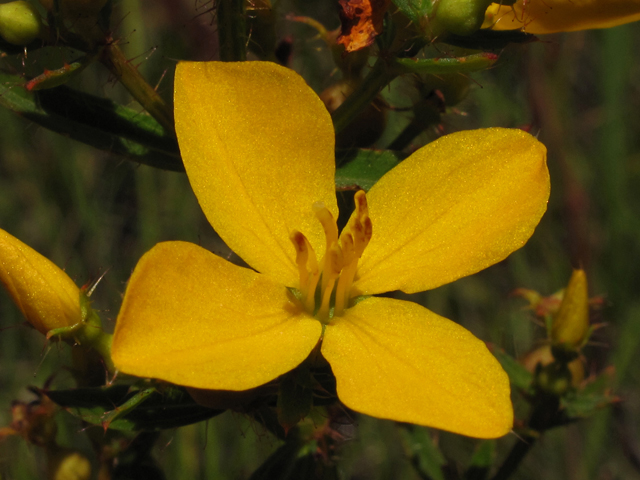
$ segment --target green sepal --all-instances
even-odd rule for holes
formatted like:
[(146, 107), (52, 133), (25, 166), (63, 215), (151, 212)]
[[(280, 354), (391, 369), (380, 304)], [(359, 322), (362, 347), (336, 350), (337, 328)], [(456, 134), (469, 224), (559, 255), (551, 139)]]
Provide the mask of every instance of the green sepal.
[(589, 383), (582, 388), (575, 391), (570, 392), (561, 399), (561, 405), (565, 412), (566, 416), (572, 419), (586, 418), (592, 416), (599, 410), (619, 401), (619, 398), (611, 394), (610, 391), (612, 384), (613, 376), (606, 371), (597, 377), (595, 381)]
[(19, 76), (0, 73), (0, 104), (28, 120), (73, 139), (112, 153), (124, 156), (134, 161), (158, 168), (175, 171), (185, 171), (180, 158), (176, 139), (166, 133), (160, 125), (151, 117), (136, 110), (125, 107), (109, 100), (77, 91), (64, 86), (36, 92), (28, 92), (23, 86), (24, 80)]
[(423, 427), (408, 426), (400, 430), (401, 436), (405, 450), (413, 465), (420, 473), (422, 478), (430, 478), (434, 480), (445, 480), (442, 468), (446, 463), (446, 460), (438, 447), (433, 441), (430, 435), (430, 431)]
[(91, 424), (114, 430), (127, 431), (154, 430), (169, 429), (200, 422), (220, 414), (224, 410), (213, 410), (197, 404), (182, 387), (171, 386), (160, 389), (152, 386), (143, 388), (133, 387), (129, 385), (116, 385), (108, 387), (85, 388), (51, 391), (43, 391), (52, 401), (72, 414)]
[(278, 420), (280, 424), (284, 429), (286, 433), (308, 415), (313, 404), (313, 388), (314, 382), (309, 367), (302, 365), (283, 376), (280, 382), (277, 404)]
[(398, 152), (360, 149), (358, 150), (340, 150), (336, 152), (338, 166), (335, 177), (336, 190), (341, 191), (362, 189), (367, 191), (385, 174), (397, 165), (405, 156)]
[(503, 350), (495, 347), (491, 349), (491, 351), (507, 374), (512, 385), (526, 393), (533, 393), (532, 386), (534, 378), (533, 374), (530, 372), (514, 358)]

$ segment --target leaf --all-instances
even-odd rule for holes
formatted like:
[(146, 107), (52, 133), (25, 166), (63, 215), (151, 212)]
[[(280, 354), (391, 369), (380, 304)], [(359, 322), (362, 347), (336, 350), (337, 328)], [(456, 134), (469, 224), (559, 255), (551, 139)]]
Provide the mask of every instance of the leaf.
[(464, 476), (464, 480), (478, 480), (486, 478), (493, 464), (495, 457), (496, 444), (494, 440), (482, 441), (477, 445)]
[(420, 473), (426, 474), (425, 476), (434, 480), (444, 480), (444, 475), (441, 467), (446, 464), (446, 460), (440, 450), (434, 443), (429, 433), (428, 429), (421, 427), (411, 427), (401, 429), (401, 435), (412, 459), (412, 463), (419, 469)]
[(159, 168), (175, 171), (184, 171), (180, 157), (176, 139), (166, 133), (156, 121), (149, 116), (106, 99), (73, 90), (65, 86), (34, 92), (25, 90), (23, 78), (0, 72), (0, 104), (25, 118), (46, 128), (105, 151), (126, 157), (137, 162)]
[(386, 173), (398, 164), (403, 159), (403, 155), (397, 152), (360, 149), (361, 150), (348, 150), (338, 151), (336, 155), (338, 164), (335, 181), (337, 190), (340, 191), (363, 189), (367, 191)]
[(525, 392), (531, 393), (531, 389), (534, 375), (515, 359), (503, 350), (495, 347), (490, 348), (492, 353), (500, 363), (503, 368), (509, 377), (511, 384)]
[(157, 430), (173, 428), (199, 422), (222, 413), (222, 410), (215, 410), (200, 406), (180, 387), (167, 387), (161, 391), (153, 387), (137, 390), (129, 385), (117, 385), (109, 387), (83, 388), (53, 391), (43, 391), (50, 399), (73, 415), (88, 423), (116, 430), (126, 431)]
[(489, 68), (498, 60), (498, 56), (492, 53), (483, 52), (462, 57), (444, 57), (427, 59), (399, 58), (395, 58), (396, 69), (398, 69), (400, 74), (405, 73), (409, 73), (430, 74), (434, 75), (454, 73), (469, 73)]
[(377, 36), (383, 31), (383, 19), (391, 0), (339, 0), (340, 7), (341, 33), (336, 43), (344, 45), (346, 52), (353, 52), (364, 48), (372, 44)]
[(413, 22), (419, 24), (433, 9), (433, 0), (393, 0), (393, 2), (399, 10)]
[(309, 369), (304, 366), (300, 366), (284, 376), (281, 381), (277, 403), (278, 419), (279, 422), (286, 432), (309, 414), (313, 403), (313, 385), (311, 375)]

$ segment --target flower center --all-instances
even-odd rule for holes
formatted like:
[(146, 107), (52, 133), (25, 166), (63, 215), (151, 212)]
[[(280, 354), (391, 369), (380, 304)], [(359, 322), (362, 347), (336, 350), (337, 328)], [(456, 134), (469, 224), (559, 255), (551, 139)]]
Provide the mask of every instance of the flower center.
[(299, 268), (301, 300), (306, 311), (324, 323), (334, 316), (340, 316), (349, 305), (351, 288), (356, 274), (357, 264), (372, 236), (372, 224), (369, 217), (365, 192), (361, 190), (355, 194), (355, 209), (343, 231), (339, 236), (336, 221), (329, 210), (321, 203), (313, 204), (314, 211), (324, 230), (326, 239), (326, 246), (324, 258), (319, 263), (311, 245), (302, 232), (294, 231), (290, 237), (296, 250), (296, 262)]

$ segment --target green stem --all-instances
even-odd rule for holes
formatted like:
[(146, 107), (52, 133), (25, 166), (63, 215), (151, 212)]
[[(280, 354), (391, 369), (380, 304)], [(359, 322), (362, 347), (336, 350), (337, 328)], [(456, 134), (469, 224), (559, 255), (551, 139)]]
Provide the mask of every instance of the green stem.
[(492, 480), (506, 480), (514, 473), (535, 442), (535, 438), (530, 436), (526, 436), (521, 439), (518, 439), (517, 443), (515, 444), (509, 454)]
[(373, 67), (362, 81), (349, 97), (333, 112), (332, 117), (336, 133), (338, 133), (351, 123), (373, 100), (385, 86), (389, 84), (397, 75), (395, 71), (389, 67), (385, 59), (379, 56)]
[(220, 60), (229, 62), (234, 61), (246, 61), (246, 55), (247, 40), (246, 31), (246, 11), (245, 0), (219, 0), (217, 11), (217, 25), (219, 38)]
[(125, 56), (118, 46), (112, 43), (104, 47), (101, 55), (100, 60), (150, 115), (157, 120), (170, 135), (174, 135), (174, 123), (172, 111), (170, 107), (160, 96), (153, 87), (149, 85), (136, 68)]
[(559, 398), (555, 396), (541, 395), (537, 397), (537, 403), (531, 414), (528, 424), (530, 430), (539, 434), (525, 435), (518, 439), (509, 454), (492, 480), (507, 480), (516, 470), (522, 461), (533, 446), (536, 440), (547, 430), (559, 424), (557, 419), (559, 410)]

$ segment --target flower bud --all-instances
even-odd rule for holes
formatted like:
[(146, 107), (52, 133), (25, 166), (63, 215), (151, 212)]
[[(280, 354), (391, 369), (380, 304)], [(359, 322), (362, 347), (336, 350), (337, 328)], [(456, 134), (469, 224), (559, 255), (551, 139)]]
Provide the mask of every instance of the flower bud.
[(66, 273), (49, 260), (0, 228), (0, 281), (8, 292), (29, 323), (40, 332), (45, 334), (53, 329), (72, 326), (82, 321), (79, 289)]
[(440, 0), (436, 13), (436, 20), (448, 31), (455, 34), (464, 36), (472, 34), (480, 29), (485, 19), (485, 12), (493, 0)]
[(41, 18), (35, 7), (28, 1), (21, 0), (3, 4), (0, 4), (0, 36), (9, 43), (20, 46), (29, 44), (37, 38), (40, 34), (42, 26)]
[(47, 450), (47, 478), (51, 480), (89, 480), (91, 477), (91, 463), (87, 457), (75, 450), (52, 445)]
[(585, 272), (582, 270), (574, 270), (568, 285), (565, 291), (563, 299), (558, 312), (554, 317), (551, 330), (551, 339), (554, 346), (562, 348), (566, 350), (574, 350), (578, 349), (585, 343), (588, 336), (589, 328), (589, 309), (588, 286)]

